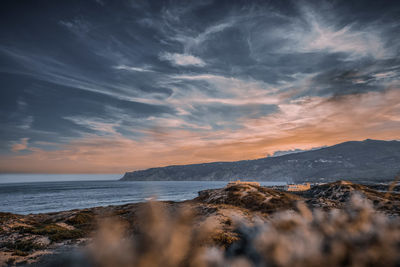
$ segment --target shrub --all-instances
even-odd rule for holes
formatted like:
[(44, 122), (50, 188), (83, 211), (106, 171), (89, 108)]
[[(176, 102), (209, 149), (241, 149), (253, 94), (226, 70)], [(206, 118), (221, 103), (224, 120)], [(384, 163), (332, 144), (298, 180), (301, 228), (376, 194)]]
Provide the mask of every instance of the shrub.
[[(357, 195), (353, 195), (343, 210), (334, 209), (326, 212), (320, 209), (310, 210), (303, 204), (298, 204), (297, 210), (289, 210), (273, 213), (267, 221), (263, 220), (251, 225), (241, 224), (236, 229), (237, 235), (219, 230), (215, 231), (207, 231), (194, 227), (194, 222), (192, 217), (168, 214), (164, 208), (149, 206), (144, 214), (140, 216), (139, 233), (129, 239), (122, 225), (114, 222), (109, 224), (101, 229), (94, 241), (90, 255), (99, 266), (221, 266), (227, 266), (247, 264), (247, 266), (305, 266), (400, 266), (400, 220), (375, 211), (371, 203)], [(204, 236), (211, 237), (213, 244), (204, 241)], [(217, 224), (213, 224), (208, 229), (215, 229)], [(226, 247), (225, 251), (220, 247)]]
[(39, 250), (43, 248), (41, 245), (36, 243), (31, 240), (19, 240), (15, 242), (10, 242), (3, 244), (3, 247), (5, 247), (14, 251), (15, 252), (30, 252), (35, 250)]
[(84, 237), (85, 233), (81, 230), (77, 229), (70, 230), (55, 224), (50, 224), (48, 225), (40, 225), (35, 228), (29, 229), (30, 233), (40, 235), (48, 236), (51, 241), (54, 242), (58, 242), (64, 240), (71, 239), (75, 239)]
[(76, 227), (80, 227), (93, 224), (94, 216), (92, 213), (88, 212), (80, 212), (71, 218), (66, 221), (68, 223)]

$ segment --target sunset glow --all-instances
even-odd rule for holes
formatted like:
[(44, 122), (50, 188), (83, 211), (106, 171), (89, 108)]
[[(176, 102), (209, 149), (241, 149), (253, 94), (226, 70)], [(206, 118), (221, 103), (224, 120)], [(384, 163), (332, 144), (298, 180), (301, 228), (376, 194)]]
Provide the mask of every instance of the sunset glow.
[[(224, 4), (220, 1), (199, 3), (173, 4), (119, 1), (104, 3), (100, 1), (86, 1), (69, 3), (64, 7), (50, 1), (45, 8), (50, 16), (41, 16), (42, 9), (29, 9), (33, 3), (15, 3), (1, 10), (0, 78), (1, 84), (1, 121), (0, 172), (47, 173), (116, 173), (160, 166), (219, 161), (231, 161), (261, 158), (280, 150), (307, 149), (336, 144), (344, 141), (369, 139), (400, 140), (400, 45), (400, 24), (389, 15), (400, 10), (382, 3), (349, 5), (341, 3), (298, 4), (296, 0), (287, 4)], [(10, 14), (17, 9), (24, 14), (21, 19)], [(91, 10), (81, 15), (75, 10)], [(44, 24), (48, 33), (41, 35)]]

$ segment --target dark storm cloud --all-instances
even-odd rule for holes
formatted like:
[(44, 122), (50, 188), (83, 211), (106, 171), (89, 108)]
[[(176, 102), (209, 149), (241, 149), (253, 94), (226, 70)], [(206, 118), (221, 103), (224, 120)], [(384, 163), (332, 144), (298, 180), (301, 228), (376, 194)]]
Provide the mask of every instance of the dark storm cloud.
[(7, 82), (7, 86), (2, 89), (1, 94), (2, 113), (0, 122), (3, 130), (1, 133), (3, 141), (11, 141), (16, 139), (23, 138), (29, 135), (31, 142), (65, 142), (70, 140), (74, 137), (79, 137), (83, 133), (103, 134), (102, 129), (94, 128), (89, 121), (82, 120), (82, 118), (96, 118), (101, 121), (105, 121), (114, 122), (120, 120), (118, 116), (119, 113), (127, 114), (131, 120), (145, 118), (149, 116), (159, 116), (163, 114), (173, 114), (174, 110), (170, 107), (130, 101), (113, 97), (108, 95), (50, 83), (34, 79), (32, 77), (20, 75), (1, 74), (2, 80)]
[(252, 120), (283, 111), (279, 105), (307, 97), (329, 97), (383, 91), (398, 84), (400, 69), (399, 50), (400, 4), (390, 1), (237, 1), (39, 1), (3, 1), (0, 13), (0, 31), (1, 127), (1, 151), (9, 150), (17, 142), (30, 146), (43, 147), (65, 142), (87, 134), (100, 135), (120, 135), (137, 140), (146, 135), (147, 129), (155, 127), (167, 127), (175, 130), (204, 131), (241, 128), (246, 119)]

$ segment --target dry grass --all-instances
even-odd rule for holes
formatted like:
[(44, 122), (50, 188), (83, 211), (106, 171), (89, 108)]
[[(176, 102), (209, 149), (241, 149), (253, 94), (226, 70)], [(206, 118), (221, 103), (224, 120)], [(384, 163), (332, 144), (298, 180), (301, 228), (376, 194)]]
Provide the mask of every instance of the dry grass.
[(28, 252), (40, 249), (42, 249), (42, 247), (41, 245), (36, 243), (31, 240), (19, 240), (17, 241), (12, 243), (8, 243), (4, 244), (4, 247), (6, 247), (11, 250), (15, 253), (19, 254)]
[[(259, 187), (231, 187), (227, 189), (206, 190), (196, 201), (181, 203), (156, 202), (99, 210), (103, 216), (95, 219), (95, 212), (90, 210), (68, 213), (63, 217), (54, 215), (57, 220), (50, 216), (44, 216), (42, 221), (37, 220), (29, 227), (14, 223), (13, 232), (31, 233), (35, 237), (48, 237), (53, 241), (76, 238), (82, 235), (92, 234), (90, 243), (83, 249), (84, 260), (67, 256), (68, 263), (62, 257), (62, 266), (130, 267), (175, 266), (299, 266), (400, 266), (400, 220), (398, 216), (380, 212), (382, 203), (386, 203), (382, 193), (347, 184), (339, 183), (329, 187), (322, 187), (314, 193), (321, 193), (321, 201), (336, 204), (327, 209), (322, 206), (307, 206), (307, 198)], [(5, 244), (14, 253), (13, 257), (17, 258), (38, 249), (33, 242), (17, 243)], [(67, 228), (60, 224), (61, 217), (71, 227)], [(394, 201), (398, 196), (393, 194), (387, 201)], [(93, 231), (88, 231), (95, 225), (99, 226)], [(364, 192), (365, 199), (356, 191)], [(11, 214), (3, 214), (4, 218), (8, 218)], [(60, 266), (60, 261), (56, 264), (51, 266)], [(380, 201), (374, 204), (375, 199)]]
[(230, 235), (220, 230), (215, 222), (209, 221), (202, 224), (195, 224), (192, 213), (186, 209), (168, 213), (161, 204), (151, 203), (141, 210), (135, 235), (130, 235), (126, 224), (115, 220), (103, 222), (88, 250), (88, 255), (95, 266), (109, 267), (114, 266), (223, 266), (363, 266), (398, 266), (400, 262), (400, 222), (398, 217), (390, 217), (375, 210), (371, 202), (354, 193), (344, 209), (325, 211), (319, 209), (311, 210), (299, 201), (296, 209), (274, 213), (268, 221), (260, 220), (250, 226), (237, 221), (228, 223), (236, 225), (236, 235)]
[(399, 264), (400, 224), (398, 218), (393, 219), (375, 211), (370, 202), (357, 195), (353, 195), (346, 208), (342, 210), (333, 210), (326, 212), (319, 210), (312, 212), (305, 207), (301, 205), (298, 212), (286, 212), (275, 214), (271, 221), (266, 224), (259, 226), (259, 230), (252, 243), (259, 257), (252, 263), (260, 262), (264, 265), (287, 266), (376, 266), (395, 266)]
[(72, 229), (74, 230), (67, 229), (56, 224), (49, 224), (47, 225), (37, 225), (36, 227), (32, 228), (25, 228), (25, 232), (30, 233), (35, 235), (39, 235), (48, 236), (49, 239), (53, 242), (59, 242), (63, 240), (80, 238), (85, 236), (85, 232), (81, 230), (77, 229)]
[(292, 194), (263, 187), (251, 185), (234, 185), (220, 189), (204, 190), (199, 193), (198, 201), (215, 204), (226, 204), (244, 208), (252, 211), (256, 211), (269, 214), (276, 211), (289, 209), (294, 207), (296, 201), (302, 199), (299, 196)]
[(102, 266), (106, 267), (117, 266), (136, 266), (140, 267), (163, 266), (167, 267), (171, 266), (208, 266), (208, 260), (202, 258), (205, 254), (207, 249), (213, 242), (215, 231), (214, 227), (215, 223), (206, 221), (200, 225), (194, 226), (194, 217), (190, 210), (183, 208), (172, 213), (166, 212), (166, 208), (162, 204), (151, 202), (139, 211), (137, 226), (134, 236), (130, 237), (127, 223), (116, 219), (111, 220), (107, 219), (102, 222), (98, 231), (96, 231), (92, 244), (88, 248), (89, 254), (95, 266)]

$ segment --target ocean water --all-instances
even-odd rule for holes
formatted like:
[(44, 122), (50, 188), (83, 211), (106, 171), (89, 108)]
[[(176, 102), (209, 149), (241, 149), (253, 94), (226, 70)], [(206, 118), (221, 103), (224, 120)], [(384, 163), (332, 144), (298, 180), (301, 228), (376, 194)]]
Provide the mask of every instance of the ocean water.
[[(228, 182), (204, 181), (115, 181), (74, 181), (38, 182), (0, 183), (0, 211), (20, 214), (41, 213), (93, 207), (99, 206), (118, 205), (129, 203), (133, 203), (146, 201), (153, 197), (159, 200), (164, 200), (181, 201), (195, 198), (200, 190), (224, 187)], [(285, 184), (278, 182), (262, 182), (261, 185), (280, 185)]]

